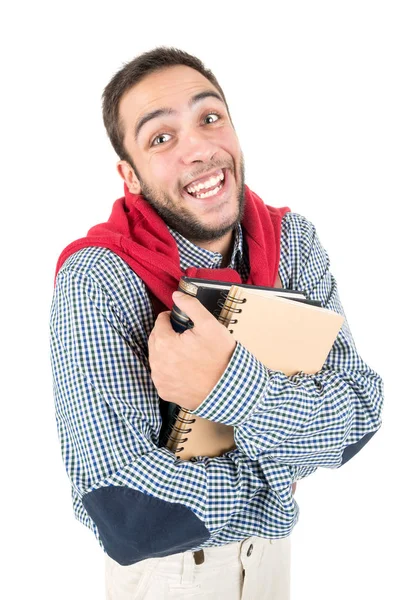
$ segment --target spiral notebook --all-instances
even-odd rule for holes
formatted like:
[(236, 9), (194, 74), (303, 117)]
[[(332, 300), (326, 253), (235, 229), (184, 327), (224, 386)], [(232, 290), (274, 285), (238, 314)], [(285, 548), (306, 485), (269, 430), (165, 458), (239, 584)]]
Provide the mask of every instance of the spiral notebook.
[[(315, 302), (299, 301), (294, 298), (285, 297), (284, 290), (274, 289), (275, 294), (257, 288), (232, 285), (227, 293), (217, 319), (227, 327), (236, 340), (244, 346), (270, 369), (280, 371), (290, 376), (301, 371), (308, 374), (316, 373), (321, 369), (344, 321), (343, 316), (333, 311), (317, 306)], [(217, 456), (235, 448), (233, 427), (198, 417), (184, 408), (179, 408), (171, 425), (165, 446), (185, 461), (197, 456)]]

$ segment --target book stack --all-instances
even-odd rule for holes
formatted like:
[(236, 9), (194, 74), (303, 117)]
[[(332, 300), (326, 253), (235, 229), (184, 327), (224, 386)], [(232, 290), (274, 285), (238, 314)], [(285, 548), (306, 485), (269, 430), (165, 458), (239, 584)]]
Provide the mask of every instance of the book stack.
[[(179, 290), (196, 297), (230, 332), (236, 340), (244, 346), (269, 369), (282, 372), (289, 377), (300, 372), (315, 374), (321, 369), (344, 321), (344, 317), (336, 312), (323, 308), (320, 302), (308, 299), (303, 292), (296, 290), (245, 285), (183, 277), (179, 285)], [(199, 456), (215, 457), (235, 448), (233, 427), (198, 417), (183, 407), (171, 404), (168, 408), (168, 415), (164, 420), (160, 442), (184, 461)], [(171, 315), (171, 325), (180, 333), (193, 326), (192, 321), (174, 305)]]

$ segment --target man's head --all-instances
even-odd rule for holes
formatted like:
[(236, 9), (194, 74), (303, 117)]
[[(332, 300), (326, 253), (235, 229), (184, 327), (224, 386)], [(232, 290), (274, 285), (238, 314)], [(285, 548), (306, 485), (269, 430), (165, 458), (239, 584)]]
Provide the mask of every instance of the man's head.
[(118, 170), (132, 193), (142, 193), (166, 223), (193, 241), (200, 242), (230, 236), (232, 229), (242, 216), (244, 201), (244, 167), (242, 154), (223, 91), (212, 73), (195, 57), (174, 48), (157, 48), (138, 57), (123, 67), (113, 78), (103, 92), (103, 118), (109, 137), (119, 157)]

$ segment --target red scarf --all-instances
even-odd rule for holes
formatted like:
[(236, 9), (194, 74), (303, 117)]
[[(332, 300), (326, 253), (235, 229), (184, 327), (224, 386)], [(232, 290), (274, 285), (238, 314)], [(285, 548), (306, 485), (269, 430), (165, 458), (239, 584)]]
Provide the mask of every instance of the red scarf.
[[(242, 283), (239, 274), (231, 268), (213, 269), (190, 267), (185, 271), (181, 270), (177, 245), (164, 222), (142, 195), (131, 194), (125, 184), (125, 196), (115, 201), (109, 220), (90, 229), (86, 237), (79, 239), (67, 246), (61, 254), (56, 267), (56, 275), (67, 258), (82, 248), (96, 246), (108, 248), (123, 259), (141, 279), (158, 300), (170, 310), (172, 307), (172, 292), (176, 290), (182, 275), (238, 283)], [(245, 210), (241, 225), (248, 245), (250, 269), (249, 279), (244, 283), (273, 287), (277, 277), (280, 254), (280, 235), (282, 218), (289, 208), (275, 208), (265, 205), (257, 195), (245, 185)]]

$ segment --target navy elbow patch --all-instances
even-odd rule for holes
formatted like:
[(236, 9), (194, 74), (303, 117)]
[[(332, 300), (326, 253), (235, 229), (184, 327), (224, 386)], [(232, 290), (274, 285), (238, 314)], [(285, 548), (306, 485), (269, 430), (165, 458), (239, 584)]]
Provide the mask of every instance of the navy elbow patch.
[(124, 486), (110, 486), (97, 489), (85, 495), (82, 501), (86, 510), (96, 525), (105, 550), (110, 557), (120, 564), (126, 566), (151, 557), (161, 557), (186, 551), (203, 543), (210, 537), (210, 533), (203, 523), (192, 511), (182, 504), (172, 503), (153, 497)]
[(343, 466), (347, 462), (363, 448), (366, 444), (373, 436), (377, 432), (375, 431), (368, 433), (362, 437), (359, 441), (346, 447), (342, 455), (342, 462), (340, 466)]

